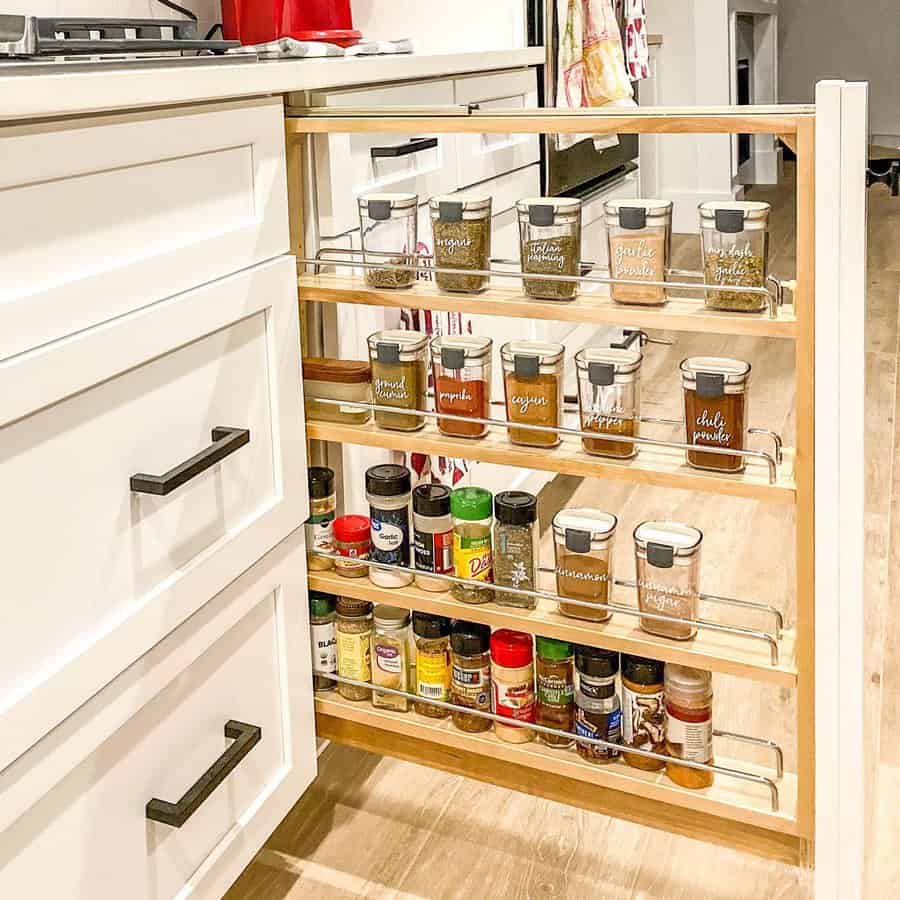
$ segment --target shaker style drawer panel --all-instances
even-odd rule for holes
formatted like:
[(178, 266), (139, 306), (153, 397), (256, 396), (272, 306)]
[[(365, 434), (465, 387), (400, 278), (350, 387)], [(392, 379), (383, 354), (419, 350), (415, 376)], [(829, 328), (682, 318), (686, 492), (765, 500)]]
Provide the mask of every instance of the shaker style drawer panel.
[(0, 494), (16, 519), (4, 535), (4, 594), (17, 600), (6, 608), (0, 636), (0, 767), (5, 766), (306, 519), (305, 461), (294, 258), (285, 256), (47, 348), (17, 357), (0, 368)]
[[(80, 757), (66, 771), (48, 779), (39, 759), (25, 775), (43, 787), (0, 837), (0, 897), (161, 900), (177, 897), (220, 897), (315, 776), (316, 761), (306, 602), (304, 549), (301, 530), (269, 554), (95, 698), (58, 730), (75, 734), (79, 725), (86, 743)], [(116, 727), (88, 742), (83, 735), (98, 722)], [(13, 768), (26, 769), (31, 756), (54, 758), (40, 746)], [(55, 749), (57, 758), (69, 749), (62, 739)]]
[[(320, 231), (323, 236), (331, 237), (359, 228), (357, 197), (368, 192), (414, 192), (423, 203), (433, 195), (452, 192), (457, 186), (456, 134), (414, 135), (360, 133), (315, 135), (317, 191)], [(454, 104), (453, 81), (445, 80), (409, 85), (311, 94), (311, 104), (315, 106), (429, 106)]]
[(283, 253), (289, 250), (282, 103), (275, 98), (258, 100), (0, 129), (0, 244), (3, 248), (3, 275), (0, 279), (0, 360), (82, 330)]

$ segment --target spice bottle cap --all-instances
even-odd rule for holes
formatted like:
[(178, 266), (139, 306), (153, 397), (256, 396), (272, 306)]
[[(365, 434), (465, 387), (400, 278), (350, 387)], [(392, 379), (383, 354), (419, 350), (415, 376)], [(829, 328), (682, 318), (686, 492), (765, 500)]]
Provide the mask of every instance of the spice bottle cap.
[(444, 637), (450, 634), (451, 627), (451, 623), (449, 619), (442, 616), (425, 613), (417, 611), (413, 613), (413, 630), (416, 636), (432, 639)]
[(639, 523), (633, 534), (636, 552), (640, 556), (645, 556), (651, 565), (662, 568), (670, 568), (675, 558), (692, 558), (700, 551), (703, 538), (702, 532), (695, 527), (677, 522), (655, 521)]
[(334, 486), (335, 476), (333, 470), (327, 467), (321, 467), (313, 466), (308, 469), (308, 481), (310, 496), (311, 499), (326, 499), (335, 493)]
[(451, 489), (443, 485), (435, 484), (420, 484), (413, 491), (413, 510), (415, 514), (428, 517), (443, 517), (450, 514), (451, 506)]
[(593, 647), (580, 645), (575, 648), (575, 661), (576, 667), (581, 674), (591, 677), (606, 678), (615, 676), (619, 669), (619, 652)]
[(571, 643), (542, 636), (536, 636), (536, 650), (539, 657), (556, 660), (563, 660), (568, 659), (573, 656), (573, 647)]
[(391, 497), (403, 494), (409, 493), (411, 489), (411, 473), (407, 467), (395, 464), (384, 464), (371, 467), (365, 472), (365, 482), (366, 492), (373, 495)]
[(454, 517), (469, 521), (475, 521), (492, 518), (492, 495), (488, 490), (478, 487), (463, 487), (453, 491), (451, 495), (451, 511)]
[(454, 652), (464, 656), (472, 656), (485, 653), (490, 649), (491, 631), (488, 625), (457, 620), (452, 623), (451, 638), (451, 645)]
[(345, 515), (335, 519), (332, 524), (334, 537), (338, 542), (351, 544), (369, 541), (371, 524), (369, 517), (358, 515)]
[(494, 499), (494, 514), (498, 523), (509, 525), (516, 525), (525, 526), (533, 524), (537, 519), (537, 498), (532, 494), (522, 491), (504, 491), (496, 495)]
[(712, 696), (712, 680), (710, 672), (676, 664), (667, 664), (665, 668), (664, 684), (667, 698), (678, 704), (691, 705), (702, 705), (708, 703)]
[(349, 597), (342, 597), (337, 598), (336, 608), (338, 615), (345, 617), (357, 618), (367, 616), (371, 614), (373, 609), (373, 604), (367, 601)]
[(339, 359), (316, 357), (304, 357), (302, 363), (304, 381), (341, 383), (346, 384), (357, 384), (371, 382), (371, 366), (365, 361)]
[[(572, 549), (567, 532), (582, 533), (589, 536), (591, 542), (597, 542), (602, 546), (604, 542), (609, 540), (614, 536), (617, 526), (617, 519), (615, 515), (599, 510), (587, 508), (572, 508), (558, 511), (554, 517), (552, 525), (557, 543), (566, 545), (568, 549)], [(588, 552), (593, 548), (589, 547), (578, 552)]]
[(515, 631), (508, 629), (501, 629), (494, 632), (491, 637), (490, 646), (492, 661), (498, 665), (509, 668), (519, 668), (529, 665), (533, 660), (533, 640), (530, 634)]
[(315, 617), (322, 617), (327, 616), (334, 612), (337, 600), (336, 596), (328, 593), (311, 590), (309, 593), (309, 600), (310, 614)]
[(410, 619), (409, 611), (403, 608), (396, 607), (385, 604), (379, 604), (374, 607), (374, 621), (376, 625), (391, 627), (401, 627), (407, 625)]
[(625, 654), (622, 654), (622, 677), (633, 683), (648, 686), (662, 684), (664, 675), (664, 665), (662, 661)]

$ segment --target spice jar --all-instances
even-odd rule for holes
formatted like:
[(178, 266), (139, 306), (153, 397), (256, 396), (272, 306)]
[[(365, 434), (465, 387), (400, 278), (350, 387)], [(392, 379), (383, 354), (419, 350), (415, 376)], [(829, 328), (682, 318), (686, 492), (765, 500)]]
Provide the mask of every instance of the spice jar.
[(358, 197), (358, 202), (361, 230), (361, 239), (364, 262), (392, 266), (388, 268), (373, 268), (365, 270), (365, 281), (369, 285), (376, 288), (403, 288), (411, 286), (416, 280), (415, 269), (398, 268), (416, 266), (418, 197), (411, 193), (374, 193)]
[[(416, 694), (424, 699), (449, 702), (451, 674), (450, 665), (450, 620), (441, 616), (418, 612), (413, 613), (413, 627), (416, 643)], [(446, 718), (449, 714), (449, 710), (431, 704), (415, 701), (413, 705), (417, 713), (434, 718)]]
[[(490, 647), (491, 630), (488, 625), (457, 620), (451, 624), (451, 703), (484, 712), (491, 712), (491, 670)], [(452, 719), (454, 725), (465, 732), (476, 733), (490, 730), (492, 723), (490, 719), (453, 710)]]
[(334, 560), (324, 557), (318, 556), (317, 552), (333, 553), (334, 549), (333, 523), (335, 518), (336, 500), (334, 485), (334, 472), (330, 468), (313, 466), (308, 469), (308, 485), (310, 500), (310, 515), (306, 522), (305, 529), (307, 552), (307, 564), (309, 571), (329, 571), (334, 565)]
[[(434, 241), (434, 258), (436, 267), (441, 268), (479, 270), (490, 270), (491, 232), (491, 198), (472, 195), (448, 195), (431, 198), (429, 205)], [(489, 276), (445, 273), (436, 273), (435, 278), (439, 288), (449, 291), (475, 293), (484, 290), (488, 286)]]
[[(677, 759), (713, 765), (712, 686), (711, 673), (671, 663), (665, 666), (666, 750), (668, 755)], [(715, 774), (711, 771), (685, 767), (673, 762), (666, 762), (666, 773), (671, 780), (685, 788), (706, 788), (713, 784)]]
[[(584, 348), (575, 355), (578, 389), (581, 430), (593, 433), (637, 438), (640, 430), (642, 353), (634, 350), (610, 348)], [(582, 438), (583, 449), (589, 454), (623, 459), (634, 457), (638, 452), (638, 445), (630, 442), (598, 438)]]
[(336, 405), (318, 402), (322, 400), (342, 401), (371, 404), (371, 366), (365, 361), (307, 357), (303, 359), (303, 392), (305, 413), (308, 419), (354, 425), (366, 424), (371, 416), (371, 410), (351, 405)]
[[(372, 381), (374, 404), (378, 406), (394, 407), (400, 410), (424, 410), (427, 390), (427, 335), (418, 332), (399, 330), (388, 330), (371, 334), (367, 340), (372, 369)], [(394, 430), (414, 431), (424, 427), (425, 416), (399, 412), (375, 410), (375, 422), (380, 427)]]
[[(535, 723), (535, 708), (533, 642), (531, 635), (507, 629), (499, 629), (492, 634), (490, 642), (494, 714), (518, 722)], [(494, 730), (499, 739), (512, 743), (524, 743), (534, 739), (534, 732), (530, 728), (504, 724), (494, 721)]]
[[(557, 197), (518, 200), (517, 207), (520, 235), (520, 250), (522, 271), (527, 274), (580, 276), (581, 242), (581, 201), (575, 198)], [(523, 281), (525, 295), (535, 298), (557, 300), (572, 300), (579, 289), (576, 281), (544, 279), (530, 279), (526, 277)]]
[[(621, 707), (616, 688), (616, 675), (619, 669), (619, 658), (616, 652), (594, 647), (578, 646), (575, 652), (576, 682), (575, 705), (575, 731), (577, 736), (619, 744), (621, 740)], [(579, 741), (576, 745), (579, 755), (585, 760), (596, 763), (611, 763), (619, 757), (619, 748), (584, 743)]]
[[(372, 685), (408, 692), (410, 687), (408, 662), (410, 614), (407, 610), (382, 604), (374, 607), (374, 633), (372, 639)], [(373, 706), (403, 712), (409, 711), (409, 700), (404, 697), (373, 690), (372, 695)]]
[[(477, 487), (463, 487), (453, 491), (451, 495), (451, 511), (453, 518), (453, 563), (456, 577), (489, 583), (493, 581), (491, 528), (492, 518), (492, 497), (490, 491)], [(454, 583), (451, 589), (454, 598), (463, 602), (475, 604), (490, 602), (495, 596), (492, 589)]]
[[(732, 201), (703, 203), (699, 206), (705, 281), (706, 285), (716, 285), (764, 288), (768, 272), (769, 204), (762, 202)], [(706, 306), (715, 309), (748, 312), (758, 312), (766, 308), (768, 301), (766, 296), (725, 289), (706, 288)]]
[[(536, 636), (536, 682), (537, 686), (536, 717), (537, 724), (563, 731), (572, 732), (574, 728), (574, 652), (570, 643), (541, 636)], [(549, 746), (561, 748), (572, 747), (573, 739), (538, 732), (538, 739)]]
[(337, 673), (336, 628), (335, 619), (336, 596), (327, 593), (310, 590), (309, 595), (311, 647), (312, 655), (313, 685), (314, 691), (325, 691), (334, 689), (336, 683), (323, 675), (333, 675)]
[[(493, 569), (495, 584), (530, 591), (537, 591), (536, 578), (539, 558), (537, 516), (537, 498), (532, 494), (521, 491), (503, 491), (494, 497)], [(530, 609), (536, 608), (536, 598), (496, 590), (494, 601), (501, 605)]]
[[(649, 521), (638, 525), (633, 533), (634, 541), (638, 602), (641, 611), (678, 618), (694, 620), (698, 617), (700, 552), (703, 536), (700, 530), (692, 526), (675, 522)], [(696, 628), (690, 625), (640, 617), (640, 627), (648, 633), (678, 640), (686, 640), (695, 637)]]
[[(336, 605), (337, 659), (338, 675), (359, 681), (370, 682), (372, 677), (371, 664), (371, 641), (373, 626), (372, 603), (347, 597), (339, 597)], [(356, 701), (365, 700), (370, 697), (370, 689), (338, 682), (338, 692), (346, 699)]]
[[(611, 277), (634, 281), (665, 282), (670, 254), (672, 205), (670, 201), (646, 199), (607, 200), (604, 205), (609, 255), (609, 272)], [(611, 284), (609, 293), (614, 301), (625, 304), (660, 306), (666, 302), (666, 288), (657, 285)]]
[[(431, 355), (434, 378), (435, 412), (451, 415), (485, 419), (490, 417), (490, 401), (492, 370), (491, 354), (492, 348), (492, 339), (467, 336), (438, 336), (431, 341)], [(477, 422), (466, 422), (453, 419), (438, 418), (438, 427), (441, 433), (452, 436), (476, 438), (484, 436), (488, 430), (488, 425)]]
[[(622, 654), (622, 742), (624, 746), (661, 754), (666, 754), (665, 737), (664, 665), (660, 661)], [(665, 765), (664, 761), (623, 752), (624, 761), (633, 767), (647, 771), (658, 771)]]
[(333, 525), (335, 552), (344, 558), (335, 561), (335, 572), (344, 577), (355, 578), (367, 576), (369, 569), (368, 565), (358, 560), (369, 560), (371, 546), (370, 523), (368, 517), (357, 515), (345, 515), (335, 519)]
[(453, 522), (451, 514), (451, 491), (448, 487), (437, 484), (420, 484), (412, 491), (415, 565), (417, 573), (414, 580), (418, 587), (428, 591), (443, 592), (450, 589), (451, 583), (438, 578), (430, 578), (422, 573), (453, 575)]
[[(406, 567), (410, 567), (410, 523), (411, 473), (404, 465), (384, 464), (370, 467), (365, 474), (366, 496), (370, 506), (371, 538), (372, 547), (370, 557), (373, 562)], [(373, 583), (383, 587), (394, 588), (411, 584), (414, 576), (411, 570), (408, 574), (392, 570), (382, 570), (370, 566), (369, 577)]]
[[(712, 357), (692, 357), (682, 361), (680, 366), (684, 399), (686, 442), (693, 445), (740, 450), (744, 449), (744, 435), (747, 424), (747, 391), (751, 364), (735, 359)], [(729, 472), (743, 471), (746, 458), (736, 455), (687, 450), (687, 463), (695, 468)]]
[[(612, 555), (617, 519), (614, 515), (599, 510), (582, 508), (559, 511), (553, 520), (557, 592), (559, 596), (589, 603), (609, 604), (612, 576)], [(607, 621), (613, 615), (610, 610), (559, 602), (560, 612), (565, 615), (597, 622)]]
[[(564, 348), (562, 344), (516, 341), (505, 344), (500, 350), (503, 369), (507, 419), (511, 423), (557, 428), (562, 424), (563, 404)], [(542, 431), (512, 426), (508, 430), (509, 440), (514, 444), (547, 448), (557, 446), (561, 440), (559, 434), (553, 431)]]

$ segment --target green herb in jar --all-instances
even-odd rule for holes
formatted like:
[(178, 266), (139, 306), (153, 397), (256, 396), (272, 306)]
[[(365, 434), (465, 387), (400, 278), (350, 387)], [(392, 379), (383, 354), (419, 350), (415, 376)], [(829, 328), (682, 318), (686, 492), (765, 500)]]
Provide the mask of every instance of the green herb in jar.
[[(370, 287), (391, 289), (409, 287), (414, 284), (416, 277), (415, 271), (402, 268), (367, 269), (365, 273), (365, 281)], [(384, 260), (375, 259), (371, 261), (397, 266), (414, 266), (416, 261), (414, 257), (392, 257)]]
[[(750, 250), (736, 251), (732, 250), (706, 250), (704, 258), (704, 272), (706, 284), (743, 287), (763, 287), (765, 282), (765, 261), (761, 256), (753, 254)], [(740, 292), (707, 288), (706, 305), (715, 309), (750, 312), (757, 312), (763, 309), (767, 303), (764, 296)]]
[[(523, 246), (523, 271), (528, 274), (577, 276), (580, 272), (579, 247), (580, 241), (569, 234), (560, 237), (536, 239), (526, 242)], [(525, 294), (536, 298), (569, 300), (575, 297), (577, 290), (577, 283), (572, 281), (555, 281), (547, 279), (529, 279), (525, 277), (524, 282)]]
[[(480, 269), (485, 271), (489, 265), (491, 232), (489, 217), (455, 222), (433, 221), (435, 262), (438, 268)], [(435, 275), (438, 287), (446, 291), (475, 293), (484, 290), (489, 281), (488, 276), (441, 273)]]

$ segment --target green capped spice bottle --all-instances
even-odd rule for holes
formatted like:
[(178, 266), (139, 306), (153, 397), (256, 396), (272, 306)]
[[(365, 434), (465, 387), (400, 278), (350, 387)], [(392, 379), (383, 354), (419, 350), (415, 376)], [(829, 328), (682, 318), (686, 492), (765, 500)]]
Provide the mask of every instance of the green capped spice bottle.
[[(574, 661), (574, 649), (571, 643), (540, 636), (536, 636), (536, 681), (537, 687), (536, 720), (538, 725), (572, 733), (574, 729), (575, 706)], [(567, 738), (539, 732), (538, 736), (540, 741), (552, 747), (567, 748), (574, 745), (574, 737)]]
[[(489, 583), (493, 581), (492, 566), (492, 494), (481, 487), (463, 487), (453, 491), (451, 498), (451, 513), (453, 517), (453, 557), (455, 576)], [(477, 604), (489, 602), (494, 598), (494, 590), (453, 583), (452, 595), (462, 602)]]
[(337, 683), (325, 676), (337, 674), (336, 598), (333, 594), (310, 590), (309, 595), (311, 648), (312, 653), (313, 687), (315, 691), (333, 690)]

